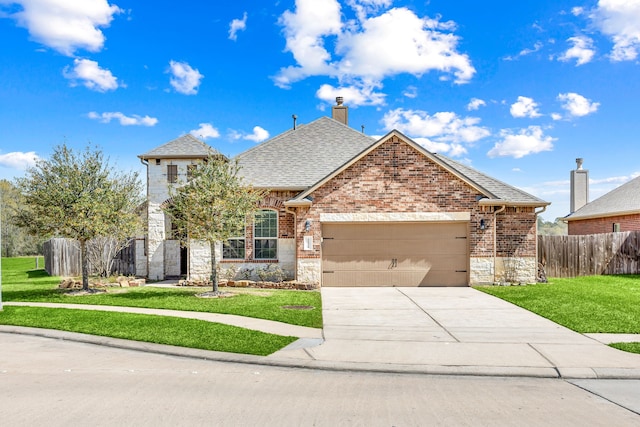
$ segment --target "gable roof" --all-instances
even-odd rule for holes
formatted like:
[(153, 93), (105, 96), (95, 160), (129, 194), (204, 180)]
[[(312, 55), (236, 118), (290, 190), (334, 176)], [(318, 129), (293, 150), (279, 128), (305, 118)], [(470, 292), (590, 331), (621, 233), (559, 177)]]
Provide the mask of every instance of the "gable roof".
[(586, 205), (564, 218), (568, 221), (621, 215), (627, 214), (640, 213), (640, 177), (636, 177), (630, 181), (618, 187)]
[(283, 133), (235, 157), (241, 167), (239, 174), (249, 183), (256, 187), (275, 189), (304, 190), (335, 170), (362, 151), (376, 142), (373, 138), (365, 135), (329, 117), (322, 117), (314, 121)]
[(186, 134), (176, 139), (170, 141), (144, 154), (138, 155), (138, 157), (144, 160), (155, 158), (170, 158), (174, 159), (187, 158), (206, 158), (210, 155), (220, 155), (219, 152), (202, 141), (190, 134)]
[(489, 194), (485, 193), (488, 199), (487, 202), (504, 201), (511, 205), (519, 205), (546, 206), (550, 204), (526, 192), (487, 175), (475, 169), (440, 154), (433, 154), (438, 158), (455, 170), (461, 175), (465, 176), (468, 180), (485, 189)]
[(358, 154), (327, 175), (323, 177), (289, 202), (292, 205), (309, 203), (307, 197), (315, 190), (340, 173), (377, 148), (393, 136), (398, 137), (434, 162), (450, 172), (486, 197), (478, 203), (490, 205), (503, 204), (513, 206), (528, 206), (541, 207), (550, 204), (530, 194), (518, 189), (444, 156), (430, 152), (397, 130), (393, 130)]

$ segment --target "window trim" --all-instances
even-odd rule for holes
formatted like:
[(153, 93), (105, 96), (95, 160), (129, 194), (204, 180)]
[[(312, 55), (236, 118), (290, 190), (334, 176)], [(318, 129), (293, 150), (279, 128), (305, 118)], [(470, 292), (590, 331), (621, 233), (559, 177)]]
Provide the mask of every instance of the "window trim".
[[(253, 259), (258, 260), (278, 260), (278, 248), (279, 226), (279, 211), (272, 209), (265, 209), (261, 209), (261, 210), (254, 215), (253, 228), (253, 246), (252, 250), (253, 254)], [(256, 237), (256, 216), (263, 212), (272, 212), (275, 216), (275, 236), (271, 237)], [(275, 241), (275, 256), (268, 258), (258, 258), (256, 251), (257, 247), (256, 242), (258, 240), (263, 241), (267, 241), (271, 240)]]

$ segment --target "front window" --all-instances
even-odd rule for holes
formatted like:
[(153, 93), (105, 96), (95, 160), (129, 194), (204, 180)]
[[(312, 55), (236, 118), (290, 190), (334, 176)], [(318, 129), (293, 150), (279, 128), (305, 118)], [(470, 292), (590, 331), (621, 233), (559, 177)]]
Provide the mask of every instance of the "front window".
[(167, 165), (167, 182), (170, 183), (176, 183), (178, 178), (178, 172), (177, 165)]
[(245, 259), (245, 238), (230, 238), (228, 241), (223, 243), (223, 259)]
[(277, 254), (278, 220), (278, 214), (276, 211), (268, 210), (262, 210), (255, 215), (254, 228), (254, 259), (277, 259)]

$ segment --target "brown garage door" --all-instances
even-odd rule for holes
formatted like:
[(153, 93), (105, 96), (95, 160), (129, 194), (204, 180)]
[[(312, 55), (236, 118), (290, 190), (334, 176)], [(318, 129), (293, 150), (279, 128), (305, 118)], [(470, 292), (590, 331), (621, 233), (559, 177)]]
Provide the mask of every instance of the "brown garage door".
[(322, 286), (467, 286), (469, 258), (468, 249), (468, 222), (446, 223), (431, 223), (370, 223), (344, 224), (326, 223), (322, 225)]

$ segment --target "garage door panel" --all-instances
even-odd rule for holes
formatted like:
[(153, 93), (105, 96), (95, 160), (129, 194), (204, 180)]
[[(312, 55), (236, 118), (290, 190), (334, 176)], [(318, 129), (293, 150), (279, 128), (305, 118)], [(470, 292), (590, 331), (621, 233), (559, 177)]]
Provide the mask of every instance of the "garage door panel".
[(323, 274), (323, 286), (330, 287), (344, 286), (355, 287), (388, 287), (397, 286), (399, 287), (408, 286), (407, 283), (413, 283), (413, 286), (423, 287), (432, 286), (466, 286), (460, 284), (466, 281), (466, 272), (446, 272), (438, 270), (433, 270), (428, 272), (408, 271), (365, 272), (361, 271), (348, 271), (337, 271)]
[(450, 271), (455, 271), (459, 269), (467, 270), (463, 267), (466, 265), (466, 255), (449, 255), (444, 254), (440, 255), (418, 256), (411, 256), (403, 258), (399, 258), (394, 264), (394, 268), (401, 270), (429, 270), (434, 269)]
[(462, 254), (466, 256), (467, 252), (467, 239), (450, 239), (433, 239), (428, 241), (420, 240), (393, 240), (383, 243), (389, 247), (389, 253), (396, 259), (395, 254), (415, 254), (426, 255), (449, 254)]
[(322, 247), (324, 252), (333, 255), (354, 255), (356, 254), (360, 256), (379, 255), (383, 252), (386, 252), (385, 248), (389, 245), (389, 240), (379, 240), (365, 239), (361, 240), (339, 239), (331, 239), (323, 238)]
[(369, 223), (347, 224), (322, 224), (322, 286), (467, 286), (469, 258), (468, 250), (468, 223), (430, 223)]
[(391, 257), (373, 256), (359, 256), (355, 257), (351, 255), (337, 255), (335, 256), (329, 256), (323, 259), (323, 270), (342, 270), (365, 271), (369, 270), (382, 271), (391, 269), (393, 265)]

